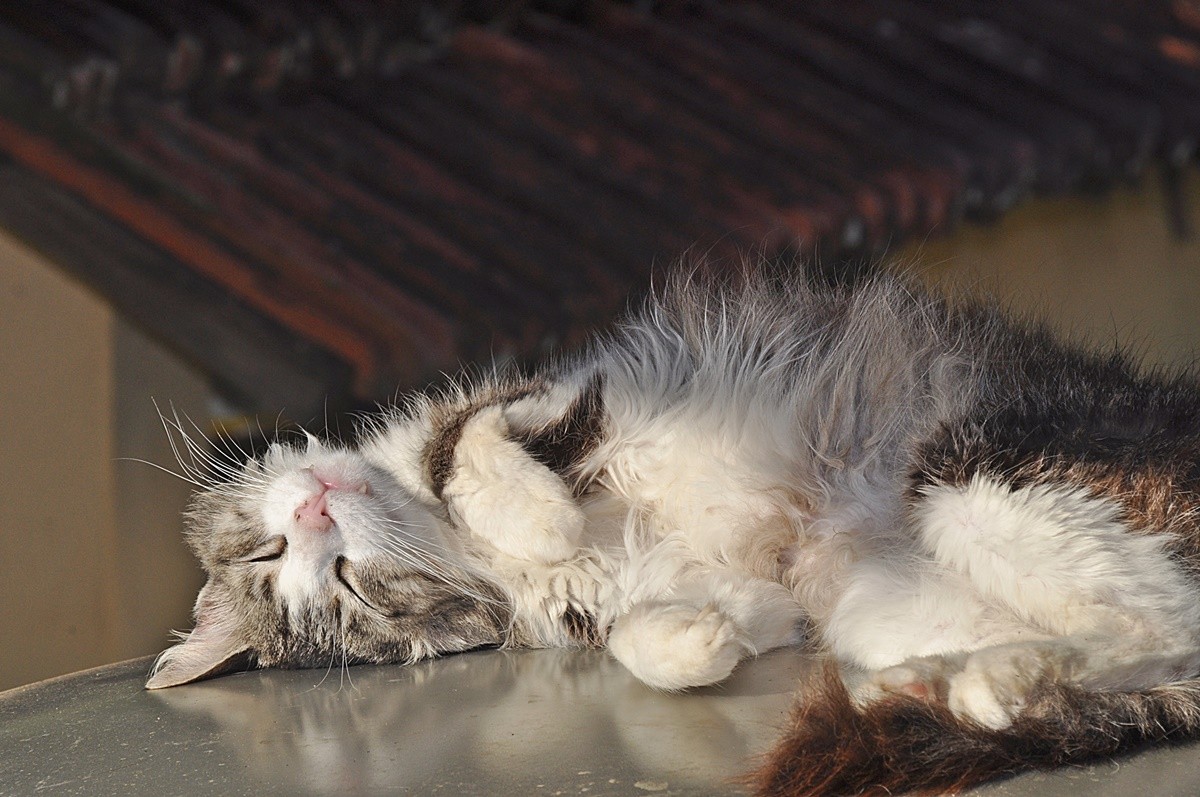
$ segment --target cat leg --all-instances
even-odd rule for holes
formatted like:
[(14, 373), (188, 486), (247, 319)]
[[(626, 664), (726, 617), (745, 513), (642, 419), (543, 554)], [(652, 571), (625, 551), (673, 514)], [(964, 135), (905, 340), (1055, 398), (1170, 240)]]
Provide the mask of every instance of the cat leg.
[(1070, 683), (1073, 671), (1081, 665), (1086, 657), (1082, 651), (1061, 640), (989, 646), (974, 652), (914, 658), (892, 667), (872, 673), (867, 685), (874, 690), (868, 693), (873, 699), (884, 693), (901, 694), (944, 703), (957, 715), (996, 730), (1007, 727), (1024, 708), (1029, 698), (1040, 684), (1048, 682)]
[[(1014, 614), (1011, 610), (985, 600), (969, 579), (911, 555), (860, 562), (850, 576), (848, 589), (822, 630), (827, 643), (841, 660), (865, 670), (844, 669), (843, 679), (859, 704), (871, 703), (893, 693), (948, 703), (954, 678), (962, 672), (973, 650), (1042, 645), (1055, 637)], [(988, 704), (977, 713), (984, 715), (992, 709)], [(965, 679), (958, 687), (967, 687)]]
[(547, 564), (565, 561), (577, 553), (585, 524), (584, 514), (565, 481), (545, 465), (533, 458), (511, 434), (501, 405), (482, 408), (464, 422), (453, 456), (453, 470), (442, 491), (442, 497), (456, 526), (468, 530), (471, 535), (513, 558)]
[(616, 620), (610, 631), (608, 646), (613, 655), (640, 680), (654, 688), (671, 691), (716, 683), (726, 678), (743, 658), (751, 654), (752, 646), (748, 638), (729, 616), (710, 603), (700, 607), (672, 602), (656, 602), (637, 605)]
[(581, 466), (602, 437), (605, 420), (601, 377), (578, 374), (562, 381), (545, 383), (521, 397), (480, 408), (446, 427), (440, 434), (453, 448), (448, 475), (439, 492), (455, 523), (510, 557), (546, 564), (566, 561), (577, 553), (585, 525), (584, 513), (575, 498)]
[(1197, 589), (1164, 550), (1162, 538), (1133, 532), (1122, 522), (1118, 504), (1069, 486), (1043, 485), (1014, 489), (989, 476), (977, 476), (965, 487), (938, 486), (926, 489), (924, 501), (917, 509), (919, 539), (927, 551), (946, 571), (966, 576), (985, 599), (1002, 605), (1028, 625), (1033, 639), (1006, 639), (984, 634), (979, 645), (959, 653), (914, 659), (876, 673), (869, 681), (877, 689), (942, 699), (955, 713), (997, 730), (1011, 724), (1040, 685), (1051, 683), (1071, 684), (1088, 690), (1142, 690), (1200, 673), (1199, 623)]
[(921, 544), (940, 566), (965, 575), (987, 599), (1001, 603), (1032, 624), (1058, 636), (1097, 636), (1134, 639), (1136, 648), (1192, 647), (1196, 642), (1200, 628), (1200, 595), (1192, 581), (1164, 548), (1163, 536), (1131, 530), (1122, 518), (1121, 507), (1115, 500), (1093, 496), (1077, 486), (1046, 484), (1014, 489), (993, 477), (978, 473), (966, 486), (929, 486), (914, 511)]
[(1071, 684), (1087, 691), (1139, 691), (1196, 677), (1200, 672), (1200, 645), (1183, 641), (1162, 641), (1156, 633), (1132, 630), (1127, 633), (1081, 635), (1056, 638), (1038, 643), (1021, 643), (984, 648), (967, 655), (959, 671), (949, 680), (948, 703), (953, 712), (994, 728), (1006, 728), (1025, 706), (1030, 695), (1041, 685), (1047, 683)]
[(996, 730), (1007, 728), (1024, 709), (1039, 688), (1049, 683), (1075, 686), (1087, 691), (1138, 691), (1194, 677), (1200, 670), (1200, 648), (1172, 652), (1122, 651), (1119, 640), (1058, 638), (1036, 642), (1023, 642), (991, 646), (973, 652), (916, 658), (874, 673), (856, 690), (861, 702), (867, 702), (889, 692), (944, 702), (955, 714)]
[(1020, 617), (1010, 609), (986, 598), (967, 575), (937, 565), (917, 552), (898, 549), (854, 563), (846, 575), (847, 588), (821, 630), (827, 643), (840, 660), (866, 670), (845, 669), (842, 676), (856, 701), (865, 705), (895, 693), (952, 704), (959, 713), (992, 725), (1008, 720), (997, 712), (996, 703), (1017, 708), (1036, 679), (1019, 676), (1052, 671), (1049, 661), (1021, 663), (1015, 658), (1005, 674), (997, 671), (992, 693), (970, 679), (990, 669), (983, 665), (986, 656), (974, 661), (968, 676), (960, 678), (974, 650), (1044, 651), (1055, 635)]
[(725, 679), (742, 659), (801, 640), (804, 613), (788, 589), (777, 583), (722, 570), (689, 575), (664, 598), (640, 602), (615, 620), (609, 633), (608, 646), (613, 655), (640, 680), (655, 688), (672, 691), (716, 683)]
[(986, 599), (965, 575), (936, 566), (916, 551), (900, 549), (862, 559), (849, 566), (843, 574), (844, 589), (836, 604), (819, 625), (824, 642), (840, 660), (868, 670), (881, 670), (911, 659), (971, 650), (1010, 642), (1045, 639), (1054, 636), (1015, 615), (1011, 610)]

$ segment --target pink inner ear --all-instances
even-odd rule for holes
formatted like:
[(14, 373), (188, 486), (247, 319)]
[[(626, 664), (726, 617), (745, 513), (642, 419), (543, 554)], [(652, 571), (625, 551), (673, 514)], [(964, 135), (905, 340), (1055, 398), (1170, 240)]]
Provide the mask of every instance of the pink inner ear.
[(214, 595), (214, 590), (210, 581), (203, 586), (197, 596), (193, 611), (195, 622), (192, 634), (205, 633), (214, 626), (226, 619), (232, 619), (232, 615)]
[(169, 649), (163, 653), (146, 685), (146, 689), (158, 689), (189, 683), (227, 671), (235, 666), (249, 650), (248, 646), (210, 626), (207, 630), (195, 629), (185, 641)]

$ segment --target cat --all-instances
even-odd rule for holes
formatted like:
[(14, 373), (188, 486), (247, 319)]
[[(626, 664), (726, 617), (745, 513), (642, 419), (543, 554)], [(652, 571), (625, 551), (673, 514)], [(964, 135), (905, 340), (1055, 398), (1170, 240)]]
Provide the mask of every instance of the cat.
[(187, 474), (205, 485), (188, 510), (188, 540), (209, 576), (195, 604), (195, 628), (156, 660), (147, 688), (171, 687), (240, 667), (326, 667), (332, 662), (409, 662), (481, 647), (602, 647), (650, 688), (673, 691), (722, 682), (746, 657), (801, 642), (836, 662), (818, 682), (802, 686), (792, 724), (754, 782), (762, 794), (794, 795), (955, 789), (1016, 770), (1111, 754), (1146, 741), (1187, 737), (1200, 729), (1200, 388), (1192, 377), (1145, 371), (1123, 352), (1094, 353), (1060, 341), (1042, 325), (1015, 319), (990, 303), (939, 296), (900, 276), (879, 275), (852, 287), (821, 285), (801, 277), (749, 271), (739, 277), (681, 276), (581, 353), (551, 362), (533, 373), (463, 377), (437, 392), (418, 394), (368, 420), (356, 446), (336, 445), (313, 436), (244, 461), (188, 443), (200, 460)]

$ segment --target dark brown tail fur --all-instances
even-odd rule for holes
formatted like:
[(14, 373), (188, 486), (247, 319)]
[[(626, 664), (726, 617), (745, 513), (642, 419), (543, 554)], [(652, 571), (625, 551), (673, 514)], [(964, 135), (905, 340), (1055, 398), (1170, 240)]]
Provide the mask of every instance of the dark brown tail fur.
[(803, 692), (789, 729), (753, 781), (761, 797), (807, 797), (845, 795), (945, 794), (1023, 770), (1045, 769), (1122, 752), (1147, 743), (1182, 739), (1200, 734), (1200, 681), (1190, 681), (1136, 693), (1088, 692), (1062, 685), (1049, 685), (1034, 696), (1025, 712), (1007, 729), (998, 732), (957, 718), (943, 705), (904, 696), (892, 697), (864, 708), (854, 706), (835, 669), (830, 668)]

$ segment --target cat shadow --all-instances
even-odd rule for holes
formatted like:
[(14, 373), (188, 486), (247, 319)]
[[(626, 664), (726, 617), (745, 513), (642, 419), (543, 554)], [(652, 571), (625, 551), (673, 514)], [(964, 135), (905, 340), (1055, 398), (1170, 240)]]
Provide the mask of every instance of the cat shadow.
[(164, 711), (209, 732), (207, 737), (221, 760), (238, 764), (252, 781), (293, 787), (296, 793), (364, 793), (451, 787), (458, 793), (519, 793), (553, 784), (581, 788), (593, 781), (612, 784), (651, 780), (679, 786), (725, 785), (751, 765), (751, 758), (768, 747), (782, 725), (797, 683), (812, 666), (811, 658), (784, 649), (743, 665), (726, 684), (677, 695), (655, 692), (642, 685), (603, 651), (483, 651), (405, 666), (362, 666), (339, 670), (255, 671), (150, 693)]

